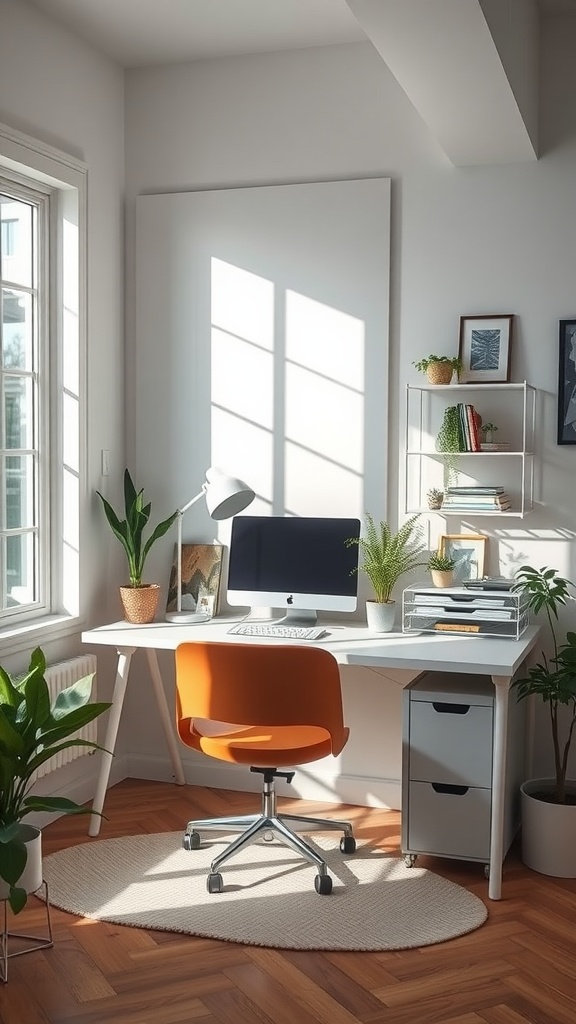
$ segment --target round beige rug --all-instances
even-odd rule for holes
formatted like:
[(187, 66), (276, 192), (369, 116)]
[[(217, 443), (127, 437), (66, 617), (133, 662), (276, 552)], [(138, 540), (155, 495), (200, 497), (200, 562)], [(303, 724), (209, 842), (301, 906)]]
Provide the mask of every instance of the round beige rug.
[(44, 857), (44, 871), (52, 904), (73, 914), (148, 929), (166, 930), (261, 946), (292, 949), (387, 950), (415, 947), (441, 942), (477, 929), (487, 918), (486, 905), (462, 887), (417, 866), (407, 869), (402, 860), (388, 855), (366, 842), (359, 841), (356, 854), (343, 856), (334, 837), (316, 835), (307, 839), (325, 856), (334, 885), (331, 896), (319, 896), (314, 889), (315, 868), (278, 842), (260, 842), (244, 849), (222, 867), (224, 892), (209, 896), (205, 881), (210, 862), (232, 838), (211, 834), (199, 851), (184, 851), (181, 832), (91, 841)]

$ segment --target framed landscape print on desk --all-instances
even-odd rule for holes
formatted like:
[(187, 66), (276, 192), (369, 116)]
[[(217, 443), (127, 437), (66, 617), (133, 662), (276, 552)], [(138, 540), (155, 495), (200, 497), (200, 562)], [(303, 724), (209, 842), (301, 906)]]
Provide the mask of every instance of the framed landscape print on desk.
[(439, 553), (454, 560), (455, 564), (454, 573), (454, 585), (456, 586), (467, 580), (480, 579), (484, 574), (486, 537), (479, 535), (469, 535), (459, 534), (457, 535), (441, 535), (439, 545)]
[[(223, 546), (219, 544), (182, 544), (182, 611), (205, 611), (212, 615), (217, 614), (222, 562)], [(177, 549), (175, 545), (173, 566), (171, 570), (166, 611), (175, 612), (177, 605)]]

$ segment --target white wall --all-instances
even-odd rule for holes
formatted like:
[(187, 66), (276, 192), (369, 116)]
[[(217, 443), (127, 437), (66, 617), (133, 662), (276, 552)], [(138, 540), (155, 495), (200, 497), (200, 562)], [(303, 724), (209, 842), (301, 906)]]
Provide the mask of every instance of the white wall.
[[(87, 534), (92, 540), (84, 556), (85, 574), (82, 581), (82, 610), (91, 625), (118, 616), (115, 594), (109, 583), (120, 578), (120, 569), (100, 507), (96, 507), (95, 488), (100, 487), (100, 450), (107, 447), (112, 453), (112, 471), (117, 477), (125, 461), (123, 387), (124, 378), (123, 285), (124, 86), (123, 71), (41, 14), (16, 0), (0, 0), (0, 121), (39, 140), (82, 159), (88, 166), (88, 254), (87, 455), (86, 479), (90, 509)], [(81, 647), (78, 635), (43, 647), (50, 662), (74, 655)], [(112, 652), (101, 656), (100, 690), (103, 700), (110, 688), (114, 660)]]
[[(557, 448), (555, 436), (558, 319), (576, 315), (573, 281), (576, 262), (576, 129), (576, 80), (571, 70), (571, 54), (576, 38), (573, 20), (552, 22), (543, 39), (541, 107), (541, 160), (527, 165), (453, 169), (369, 43), (262, 56), (235, 58), (128, 72), (126, 86), (127, 320), (128, 366), (134, 364), (134, 205), (139, 193), (381, 175), (392, 177), (392, 233), (390, 407), (389, 460), (389, 508), (370, 510), (395, 522), (401, 508), (402, 408), (405, 382), (418, 380), (411, 361), (431, 351), (457, 352), (459, 315), (501, 312), (517, 314), (512, 366), (512, 379), (527, 379), (544, 390), (538, 439), (537, 510), (526, 520), (480, 521), (437, 521), (438, 532), (481, 531), (489, 535), (489, 572), (524, 563), (549, 564), (576, 578), (573, 507), (574, 448)], [(136, 757), (158, 746), (149, 703), (142, 705), (142, 692), (128, 697), (133, 720), (132, 744)], [(370, 748), (371, 764), (360, 756), (348, 769), (352, 772), (399, 778), (400, 762), (391, 765), (378, 749)], [(352, 713), (357, 723), (375, 715), (361, 672), (354, 681)], [(391, 730), (388, 715), (400, 715), (395, 685), (381, 679), (382, 693), (390, 688), (390, 708), (381, 710), (388, 738), (399, 735), (399, 717)], [(128, 452), (134, 447), (134, 396), (128, 377)], [(546, 722), (537, 738), (537, 771), (549, 754)], [(150, 465), (147, 480), (161, 494), (162, 467)], [(168, 549), (158, 555), (168, 564)]]

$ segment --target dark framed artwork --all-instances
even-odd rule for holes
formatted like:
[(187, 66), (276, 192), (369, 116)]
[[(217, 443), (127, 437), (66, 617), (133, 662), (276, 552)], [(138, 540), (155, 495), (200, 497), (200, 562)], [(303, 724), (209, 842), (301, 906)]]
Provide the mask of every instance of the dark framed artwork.
[(487, 383), (508, 382), (510, 378), (510, 363), (513, 325), (514, 315), (510, 314), (500, 314), (481, 316), (461, 316), (460, 321), (459, 348), (459, 356), (462, 362), (462, 368), (459, 372), (459, 383)]
[[(217, 614), (223, 551), (223, 546), (219, 544), (182, 544), (182, 599), (181, 603), (182, 611), (206, 611), (212, 614)], [(175, 544), (173, 565), (171, 569), (166, 612), (176, 612), (177, 604), (177, 548)]]
[(562, 445), (576, 445), (576, 318), (559, 321), (559, 367), (558, 390), (558, 415), (557, 444)]

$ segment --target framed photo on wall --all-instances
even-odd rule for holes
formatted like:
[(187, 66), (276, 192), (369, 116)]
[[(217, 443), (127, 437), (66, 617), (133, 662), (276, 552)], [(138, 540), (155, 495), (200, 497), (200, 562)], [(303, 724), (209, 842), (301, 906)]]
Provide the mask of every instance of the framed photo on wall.
[(489, 383), (508, 382), (510, 375), (510, 362), (513, 324), (514, 314), (482, 316), (460, 316), (459, 357), (462, 362), (462, 368), (459, 373), (459, 383)]
[(576, 318), (559, 321), (559, 368), (558, 391), (558, 420), (557, 443), (561, 445), (576, 445)]
[(484, 574), (486, 537), (479, 535), (469, 535), (460, 534), (456, 535), (441, 535), (439, 542), (439, 553), (455, 560), (454, 577), (454, 585), (457, 586), (466, 580), (480, 579)]

